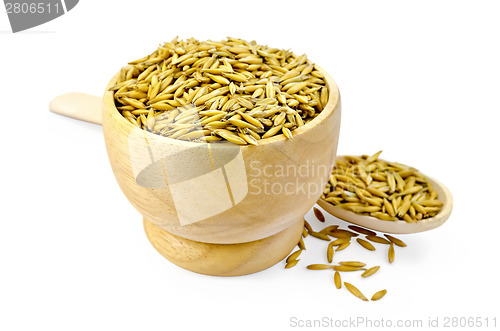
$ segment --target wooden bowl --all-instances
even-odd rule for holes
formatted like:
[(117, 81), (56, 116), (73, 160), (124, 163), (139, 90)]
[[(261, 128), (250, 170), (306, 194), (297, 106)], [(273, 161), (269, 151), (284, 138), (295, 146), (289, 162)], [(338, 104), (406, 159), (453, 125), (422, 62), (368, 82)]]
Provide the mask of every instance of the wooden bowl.
[[(148, 220), (166, 231), (187, 239), (209, 243), (227, 244), (248, 242), (271, 236), (283, 230), (305, 215), (320, 196), (335, 160), (340, 126), (340, 96), (335, 82), (324, 72), (330, 93), (327, 106), (313, 121), (293, 131), (293, 141), (280, 135), (259, 141), (259, 146), (237, 146), (233, 144), (208, 144), (182, 141), (164, 137), (141, 130), (127, 121), (116, 109), (112, 92), (107, 89), (115, 84), (117, 75), (110, 82), (103, 98), (103, 129), (107, 151), (113, 172), (120, 187), (133, 206)], [(216, 149), (221, 154), (220, 159), (225, 161), (238, 153), (220, 172), (228, 179), (221, 185), (210, 177), (190, 183), (191, 178), (169, 178), (203, 162)], [(196, 219), (196, 215), (189, 215), (189, 209), (203, 209), (207, 199), (212, 205), (220, 202), (226, 206), (215, 206), (218, 210), (208, 210), (212, 215), (203, 219)], [(203, 177), (203, 170), (189, 169), (189, 175)], [(192, 195), (176, 192), (190, 189), (189, 185), (194, 188)], [(179, 195), (190, 201), (174, 201)], [(161, 162), (173, 156), (174, 160)], [(289, 169), (286, 174), (280, 173), (284, 169)], [(166, 162), (172, 163), (171, 170)], [(216, 186), (212, 189), (208, 184)], [(241, 180), (245, 175), (247, 180)]]
[[(116, 108), (113, 95), (109, 88), (115, 84), (118, 74), (111, 79), (104, 94), (102, 120), (105, 142), (111, 166), (118, 184), (130, 202), (157, 231), (146, 225), (148, 236), (157, 235), (157, 239), (148, 237), (158, 251), (162, 252), (162, 245), (172, 246), (172, 241), (165, 238), (181, 238), (185, 245), (192, 246), (193, 242), (213, 244), (240, 244), (267, 240), (302, 221), (304, 216), (320, 197), (335, 161), (340, 127), (340, 95), (337, 85), (327, 73), (320, 69), (325, 76), (329, 92), (329, 100), (324, 110), (312, 121), (293, 131), (293, 140), (289, 140), (282, 135), (260, 140), (257, 146), (240, 146), (230, 143), (201, 143), (182, 141), (153, 134), (138, 128), (127, 121)], [(253, 268), (245, 269), (247, 273), (262, 270), (267, 263), (255, 263)], [(293, 245), (285, 245), (290, 251), (300, 238), (283, 237)], [(195, 270), (187, 268), (197, 272), (220, 275), (220, 271)], [(177, 259), (169, 255), (169, 259), (180, 265)], [(252, 254), (257, 260), (264, 255)], [(165, 231), (173, 236), (161, 235)]]

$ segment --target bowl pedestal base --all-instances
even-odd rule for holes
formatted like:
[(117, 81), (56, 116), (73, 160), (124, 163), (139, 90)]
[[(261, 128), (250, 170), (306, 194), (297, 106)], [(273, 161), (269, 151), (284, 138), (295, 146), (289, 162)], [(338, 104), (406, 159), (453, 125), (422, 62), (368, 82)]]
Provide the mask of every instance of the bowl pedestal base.
[(166, 231), (143, 218), (145, 233), (154, 248), (169, 261), (183, 268), (197, 273), (216, 276), (236, 276), (254, 273), (269, 268), (283, 259), (294, 249), (301, 237), (303, 226), (303, 216), (288, 228), (272, 236), (255, 241), (235, 244), (216, 244), (199, 242), (183, 238)]

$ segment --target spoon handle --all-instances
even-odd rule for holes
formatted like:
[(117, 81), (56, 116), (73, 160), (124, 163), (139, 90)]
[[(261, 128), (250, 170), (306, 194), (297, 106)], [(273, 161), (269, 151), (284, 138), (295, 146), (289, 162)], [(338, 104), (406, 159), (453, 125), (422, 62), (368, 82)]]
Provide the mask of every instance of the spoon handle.
[(49, 110), (54, 113), (76, 119), (100, 125), (102, 125), (102, 115), (101, 111), (102, 107), (102, 100), (100, 97), (83, 93), (71, 92), (73, 93), (68, 93), (58, 96), (51, 101), (49, 106)]

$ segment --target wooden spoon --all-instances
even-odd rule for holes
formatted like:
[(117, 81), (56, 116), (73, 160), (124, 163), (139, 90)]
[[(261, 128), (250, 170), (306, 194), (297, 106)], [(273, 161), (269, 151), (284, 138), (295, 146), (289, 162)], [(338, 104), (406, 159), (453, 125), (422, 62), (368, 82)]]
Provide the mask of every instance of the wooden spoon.
[(102, 123), (102, 99), (97, 96), (83, 93), (71, 92), (58, 96), (52, 100), (49, 106), (49, 110), (54, 113), (75, 119), (101, 125)]
[(433, 229), (442, 225), (449, 217), (452, 211), (453, 199), (449, 190), (443, 185), (443, 184), (427, 176), (426, 177), (429, 181), (438, 195), (438, 199), (444, 204), (440, 212), (434, 217), (423, 219), (415, 223), (409, 223), (405, 221), (385, 221), (374, 217), (361, 215), (355, 213), (333, 205), (332, 204), (321, 199), (316, 203), (326, 211), (334, 216), (347, 222), (385, 233), (405, 234), (421, 232)]

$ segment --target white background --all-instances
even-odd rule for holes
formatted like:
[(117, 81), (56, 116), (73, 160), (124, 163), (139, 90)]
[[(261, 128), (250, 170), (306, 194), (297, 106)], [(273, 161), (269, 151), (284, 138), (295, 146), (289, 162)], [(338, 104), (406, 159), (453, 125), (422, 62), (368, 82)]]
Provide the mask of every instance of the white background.
[[(82, 1), (69, 13), (53, 21), (22, 33), (12, 35), (5, 12), (0, 13), (1, 174), (0, 187), (0, 330), (289, 330), (291, 317), (303, 319), (367, 317), (373, 319), (423, 319), (425, 326), (429, 317), (479, 317), (500, 320), (498, 309), (499, 162), (500, 62), (500, 2), (492, 1), (99, 1)], [(222, 279), (190, 273), (168, 262), (152, 248), (144, 234), (140, 215), (123, 196), (110, 170), (100, 127), (48, 113), (48, 103), (56, 95), (74, 90), (101, 95), (110, 77), (123, 65), (154, 50), (158, 44), (176, 37), (218, 40), (230, 35), (306, 54), (334, 77), (340, 87), (343, 107), (339, 154), (368, 154), (384, 149), (383, 157), (412, 165), (447, 185), (455, 197), (453, 215), (442, 227), (427, 233), (402, 236), (409, 246), (398, 250), (395, 264), (386, 263), (386, 248), (379, 245), (375, 254), (355, 246), (337, 255), (346, 260), (354, 259), (383, 266), (376, 276), (363, 280), (356, 273), (344, 276), (368, 295), (387, 287), (388, 295), (379, 302), (362, 302), (343, 289), (334, 289), (332, 272), (306, 271), (307, 263), (324, 263), (325, 242), (307, 237), (307, 253), (295, 268), (284, 271), (282, 262), (265, 271), (249, 276)], [(329, 216), (329, 224), (346, 224)], [(307, 218), (318, 227), (309, 213)]]

